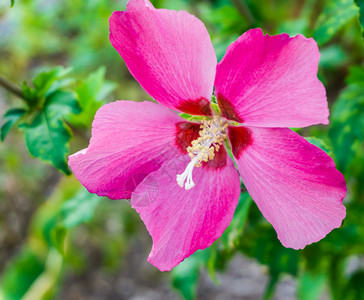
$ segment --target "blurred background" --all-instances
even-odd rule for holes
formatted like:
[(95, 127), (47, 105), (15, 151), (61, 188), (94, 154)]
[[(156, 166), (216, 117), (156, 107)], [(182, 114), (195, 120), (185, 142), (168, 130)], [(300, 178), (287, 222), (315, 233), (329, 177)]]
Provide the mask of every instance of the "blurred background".
[(208, 249), (197, 252), (169, 273), (161, 273), (146, 261), (152, 242), (144, 226), (127, 201), (113, 201), (92, 195), (85, 191), (70, 172), (66, 163), (66, 156), (87, 146), (94, 114), (102, 104), (119, 99), (140, 101), (151, 100), (129, 73), (122, 59), (108, 41), (108, 18), (114, 10), (125, 10), (126, 1), (102, 0), (0, 0), (0, 111), (1, 115), (0, 176), (0, 300), (86, 299), (90, 300), (139, 299), (297, 299), (304, 300), (327, 299), (347, 300), (364, 299), (364, 46), (363, 42), (364, 0), (194, 0), (167, 0), (151, 1), (156, 7), (188, 11), (202, 20), (208, 28), (219, 61), (229, 44), (249, 28), (261, 27), (265, 33), (274, 34), (285, 32), (293, 36), (299, 33), (316, 39), (321, 51), (319, 78), (326, 86), (330, 110), (330, 125), (306, 128), (297, 131), (332, 156), (339, 170), (344, 173), (348, 186), (348, 194), (345, 200), (347, 215), (342, 227), (333, 231), (324, 240), (298, 251), (282, 247), (272, 227), (263, 217), (247, 193), (242, 193), (233, 221), (222, 237)]

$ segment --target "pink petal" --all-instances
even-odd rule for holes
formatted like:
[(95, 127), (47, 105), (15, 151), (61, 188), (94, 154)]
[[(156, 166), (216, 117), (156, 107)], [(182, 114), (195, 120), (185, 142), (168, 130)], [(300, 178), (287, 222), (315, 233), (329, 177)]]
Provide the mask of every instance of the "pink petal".
[[(322, 150), (311, 144), (294, 132), (288, 129), (272, 128), (250, 128), (241, 130), (234, 128), (229, 128), (229, 137), (232, 142), (233, 150), (242, 138), (239, 149), (233, 151), (241, 177), (248, 191), (266, 219), (271, 223), (277, 232), (278, 237), (284, 246), (296, 249), (300, 249), (323, 238), (333, 229), (341, 226), (342, 221), (346, 215), (345, 208), (342, 203), (346, 193), (345, 179), (341, 173), (336, 169), (333, 160)], [(241, 147), (242, 143), (246, 147)]]
[(184, 11), (174, 11), (153, 8), (149, 1), (139, 0), (130, 0), (126, 12), (117, 11), (113, 13), (110, 19), (110, 40), (112, 44), (122, 57), (130, 71), (136, 79), (148, 93), (160, 103), (172, 109), (198, 115), (211, 115), (210, 104), (217, 62), (214, 50), (208, 32), (200, 20)]
[(103, 106), (97, 113), (93, 123), (92, 136), (89, 147), (69, 157), (69, 165), (79, 181), (91, 192), (114, 199), (122, 199), (129, 198), (137, 185), (150, 173), (158, 169), (165, 160), (180, 156), (184, 152), (179, 148), (184, 138), (178, 136), (183, 130), (185, 121), (173, 112), (158, 104), (147, 102), (118, 101)]
[(231, 220), (239, 198), (240, 190), (240, 183), (238, 174), (231, 159), (227, 157), (225, 166), (221, 167), (202, 166), (193, 170), (193, 179), (196, 185), (191, 189), (187, 191), (176, 183), (176, 174), (183, 172), (191, 158), (187, 155), (178, 159), (168, 161), (157, 171), (152, 173), (137, 187), (132, 196), (131, 203), (141, 217), (153, 239), (153, 247), (147, 260), (162, 271), (170, 270), (186, 258), (199, 249), (203, 249), (210, 246), (224, 232)]
[(253, 29), (248, 31), (228, 47), (227, 52), (222, 61), (218, 64), (215, 83), (215, 94), (225, 117), (249, 125), (267, 127), (302, 127), (319, 123), (328, 124), (328, 111), (325, 88), (317, 77), (317, 71), (320, 54), (316, 43), (312, 38), (308, 39), (301, 35), (291, 38), (286, 33), (275, 36), (264, 35), (260, 29)]
[(130, 0), (132, 1), (128, 1), (127, 6), (127, 10), (129, 11), (141, 9), (145, 8), (145, 6), (150, 8), (152, 9), (154, 8), (150, 1), (148, 0)]

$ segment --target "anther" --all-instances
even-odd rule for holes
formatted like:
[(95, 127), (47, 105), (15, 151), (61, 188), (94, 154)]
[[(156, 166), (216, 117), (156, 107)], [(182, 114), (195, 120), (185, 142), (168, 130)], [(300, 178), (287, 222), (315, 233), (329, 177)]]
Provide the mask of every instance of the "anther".
[(192, 179), (192, 173), (194, 167), (200, 167), (202, 162), (207, 162), (215, 158), (215, 152), (219, 151), (220, 147), (227, 136), (225, 130), (228, 126), (228, 124), (218, 117), (214, 116), (212, 120), (204, 120), (202, 125), (200, 127), (199, 136), (196, 140), (192, 141), (191, 146), (187, 147), (188, 153), (191, 159), (191, 161), (187, 166), (185, 170), (182, 174), (177, 175), (177, 183), (182, 187), (184, 186), (187, 191), (196, 185), (195, 184)]

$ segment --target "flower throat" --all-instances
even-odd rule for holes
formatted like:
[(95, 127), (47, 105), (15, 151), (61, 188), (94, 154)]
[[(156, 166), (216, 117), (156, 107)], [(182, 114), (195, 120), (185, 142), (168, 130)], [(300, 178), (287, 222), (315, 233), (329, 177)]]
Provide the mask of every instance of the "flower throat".
[(208, 162), (209, 160), (213, 160), (215, 156), (215, 152), (219, 151), (221, 145), (226, 137), (225, 129), (227, 128), (228, 124), (224, 120), (217, 116), (215, 116), (210, 120), (205, 119), (200, 127), (199, 136), (196, 140), (193, 140), (191, 146), (187, 148), (188, 153), (191, 158), (191, 162), (187, 166), (185, 170), (182, 174), (177, 174), (177, 182), (181, 187), (185, 186), (185, 189), (188, 190), (195, 186), (192, 177), (193, 167), (200, 167), (202, 162)]

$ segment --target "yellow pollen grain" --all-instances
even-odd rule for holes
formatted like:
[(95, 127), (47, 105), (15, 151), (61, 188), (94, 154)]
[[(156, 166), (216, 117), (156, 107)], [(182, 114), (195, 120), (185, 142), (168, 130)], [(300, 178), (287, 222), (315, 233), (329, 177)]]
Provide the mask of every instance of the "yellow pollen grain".
[(191, 146), (187, 148), (190, 158), (193, 159), (198, 156), (198, 160), (195, 166), (197, 167), (201, 166), (201, 162), (207, 162), (215, 158), (215, 153), (222, 147), (220, 147), (227, 136), (225, 130), (228, 126), (228, 124), (218, 117), (214, 116), (212, 120), (204, 120), (202, 125), (200, 127), (199, 136), (196, 140), (192, 141)]

